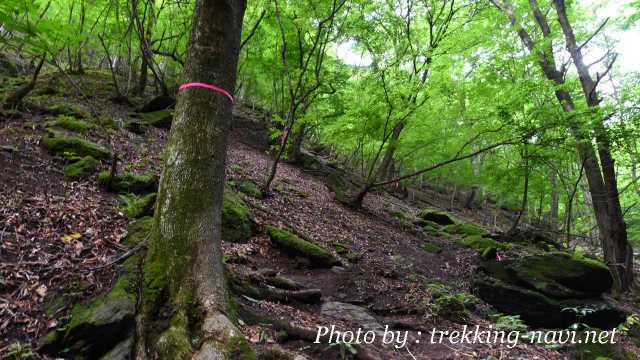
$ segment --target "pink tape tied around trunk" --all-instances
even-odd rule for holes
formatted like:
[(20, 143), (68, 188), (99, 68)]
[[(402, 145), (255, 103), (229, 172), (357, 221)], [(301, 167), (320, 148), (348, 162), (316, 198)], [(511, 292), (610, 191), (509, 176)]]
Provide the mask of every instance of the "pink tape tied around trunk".
[(232, 103), (235, 103), (234, 98), (229, 92), (222, 88), (218, 86), (211, 84), (199, 82), (193, 82), (189, 83), (186, 83), (181, 85), (179, 89), (180, 90), (187, 90), (185, 89), (196, 87), (205, 88), (221, 94), (225, 96), (230, 99)]

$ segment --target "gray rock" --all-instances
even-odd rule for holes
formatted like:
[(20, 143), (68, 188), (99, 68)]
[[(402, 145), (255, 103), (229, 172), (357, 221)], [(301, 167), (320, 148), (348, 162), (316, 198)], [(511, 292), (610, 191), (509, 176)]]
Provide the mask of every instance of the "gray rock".
[(359, 306), (347, 303), (337, 302), (325, 302), (321, 308), (321, 313), (326, 316), (332, 317), (337, 319), (349, 321), (353, 322), (369, 330), (381, 330), (385, 328), (371, 315), (363, 308)]

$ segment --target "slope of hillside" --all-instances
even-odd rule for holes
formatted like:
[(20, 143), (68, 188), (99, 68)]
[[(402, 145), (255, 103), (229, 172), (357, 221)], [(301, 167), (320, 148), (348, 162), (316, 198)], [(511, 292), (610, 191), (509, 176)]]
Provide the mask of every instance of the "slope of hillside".
[[(471, 223), (487, 216), (467, 210), (453, 211), (446, 216), (456, 218), (457, 230), (425, 222), (425, 202), (403, 200), (385, 191), (368, 196), (362, 210), (354, 210), (337, 203), (318, 169), (281, 164), (271, 194), (261, 195), (255, 185), (262, 182), (270, 163), (265, 121), (261, 115), (241, 105), (237, 106), (227, 165), (227, 187), (237, 192), (252, 214), (250, 238), (240, 243), (224, 242), (225, 258), (242, 331), (263, 358), (338, 359), (349, 354), (361, 359), (434, 359), (491, 358), (558, 359), (571, 357), (571, 349), (546, 347), (522, 342), (513, 348), (494, 344), (429, 343), (416, 335), (420, 332), (460, 330), (464, 324), (486, 330), (497, 326), (489, 305), (474, 295), (472, 279), (481, 260), (500, 259), (500, 248), (477, 248), (464, 242), (481, 230), (480, 241), (497, 238)], [(161, 171), (162, 150), (167, 138), (167, 127), (134, 112), (136, 107), (111, 103), (105, 74), (95, 73), (66, 80), (50, 74), (43, 78), (24, 111), (0, 116), (0, 204), (0, 355), (20, 357), (52, 358), (38, 349), (49, 332), (66, 327), (76, 304), (87, 304), (93, 297), (108, 292), (124, 269), (122, 254), (130, 254), (131, 244), (126, 242), (132, 200), (136, 189), (129, 183), (119, 196), (113, 191), (117, 184), (107, 176), (98, 181), (98, 170), (110, 172), (117, 157), (117, 173), (150, 174), (151, 188)], [(318, 327), (334, 325), (341, 329), (410, 331), (406, 345), (399, 349), (391, 345), (331, 346), (312, 343)], [(86, 177), (71, 178), (67, 167), (85, 155), (58, 152), (42, 138), (73, 137), (91, 142), (109, 152)], [(627, 336), (621, 341), (629, 358), (640, 353)], [(432, 207), (441, 203), (437, 197), (422, 192), (418, 198), (431, 199)], [(308, 255), (308, 242), (321, 249), (322, 255)], [(125, 323), (128, 329), (134, 325), (132, 316)], [(148, 209), (141, 209), (137, 215), (149, 214)]]

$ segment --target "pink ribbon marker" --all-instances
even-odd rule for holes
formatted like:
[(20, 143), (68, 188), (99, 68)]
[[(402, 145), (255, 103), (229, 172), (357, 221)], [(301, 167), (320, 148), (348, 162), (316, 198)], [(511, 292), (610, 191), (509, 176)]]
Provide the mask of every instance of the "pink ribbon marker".
[(211, 84), (199, 82), (190, 82), (192, 83), (188, 83), (182, 84), (179, 88), (179, 90), (185, 90), (189, 88), (196, 87), (205, 88), (221, 94), (225, 96), (230, 99), (233, 104), (235, 102), (234, 98), (229, 92), (222, 88), (218, 86)]

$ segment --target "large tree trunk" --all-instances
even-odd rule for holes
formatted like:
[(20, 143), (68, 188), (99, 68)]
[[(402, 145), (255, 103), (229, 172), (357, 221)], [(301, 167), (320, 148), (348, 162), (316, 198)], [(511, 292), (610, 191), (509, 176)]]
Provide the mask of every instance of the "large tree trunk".
[[(167, 148), (168, 155), (159, 189), (154, 224), (144, 262), (141, 289), (142, 296), (137, 325), (137, 359), (155, 358), (166, 359), (226, 359), (229, 344), (245, 340), (232, 322), (221, 258), (220, 216), (223, 192), (227, 140), (232, 113), (232, 105), (227, 97), (206, 89), (193, 88), (180, 92)], [(234, 88), (243, 17), (246, 5), (245, 0), (198, 0), (195, 5), (188, 60), (184, 75), (186, 82), (203, 82), (216, 84), (232, 92)], [(196, 343), (191, 342), (195, 338), (202, 339)]]

